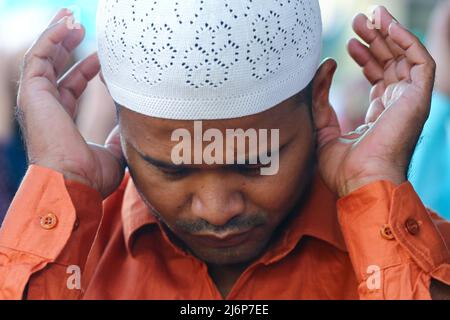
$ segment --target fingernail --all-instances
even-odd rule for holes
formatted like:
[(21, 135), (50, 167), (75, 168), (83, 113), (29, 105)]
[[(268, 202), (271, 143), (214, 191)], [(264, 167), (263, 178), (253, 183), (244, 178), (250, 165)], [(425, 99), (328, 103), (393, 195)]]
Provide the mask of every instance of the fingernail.
[(75, 19), (73, 16), (71, 16), (67, 19), (66, 24), (67, 28), (71, 30), (73, 30), (74, 29)]
[(69, 30), (81, 29), (81, 24), (77, 22), (74, 16), (70, 16), (67, 18), (66, 25)]
[(58, 20), (56, 24), (60, 24), (65, 23), (66, 19), (67, 21), (67, 16), (62, 17), (60, 20)]
[(391, 29), (395, 26), (399, 26), (399, 25), (398, 21), (394, 20), (390, 23), (388, 30), (389, 29), (390, 30)]

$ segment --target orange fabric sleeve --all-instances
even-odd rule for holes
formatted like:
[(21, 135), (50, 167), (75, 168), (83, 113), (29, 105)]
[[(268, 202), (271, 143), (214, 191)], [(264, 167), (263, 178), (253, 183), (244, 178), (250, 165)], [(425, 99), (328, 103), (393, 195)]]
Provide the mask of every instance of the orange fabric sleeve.
[(8, 212), (0, 231), (0, 299), (77, 299), (80, 295), (80, 291), (67, 284), (70, 276), (73, 275), (74, 269), (68, 266), (79, 266), (82, 271), (102, 216), (102, 198), (96, 191), (76, 182), (65, 181), (62, 174), (43, 167), (33, 165), (29, 168)]
[(440, 219), (425, 208), (410, 183), (405, 183), (399, 186), (386, 181), (379, 181), (364, 187), (338, 201), (338, 216), (344, 237), (359, 284), (360, 299), (430, 299), (430, 284), (432, 277), (450, 286), (450, 253), (448, 248), (450, 237), (450, 223)]

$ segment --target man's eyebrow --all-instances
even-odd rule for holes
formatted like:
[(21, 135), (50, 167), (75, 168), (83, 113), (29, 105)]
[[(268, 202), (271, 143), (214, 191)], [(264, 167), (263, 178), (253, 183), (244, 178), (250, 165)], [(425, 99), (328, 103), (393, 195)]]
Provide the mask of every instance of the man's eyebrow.
[[(189, 166), (181, 164), (182, 165), (177, 165), (173, 163), (153, 158), (140, 152), (139, 150), (135, 149), (136, 151), (143, 160), (152, 165), (159, 168), (171, 170), (178, 170), (189, 169)], [(278, 152), (281, 153), (281, 151), (290, 143), (287, 143), (280, 147)], [(250, 163), (250, 158), (247, 156), (245, 159), (245, 163), (248, 164)], [(261, 157), (261, 154), (265, 154), (263, 153), (262, 152), (259, 157)], [(236, 165), (235, 163), (234, 166)]]
[(137, 150), (136, 149), (137, 152), (143, 160), (152, 165), (159, 168), (171, 170), (178, 170), (187, 168), (186, 166), (182, 165), (177, 165), (173, 163), (169, 162), (165, 162), (165, 161), (153, 158), (147, 155), (142, 154), (142, 153)]
[(156, 159), (150, 156), (144, 154), (135, 144), (130, 141), (126, 140), (127, 142), (142, 159), (149, 164), (159, 168), (171, 170), (178, 170), (186, 168), (182, 165), (177, 165), (173, 163), (164, 161), (162, 160)]

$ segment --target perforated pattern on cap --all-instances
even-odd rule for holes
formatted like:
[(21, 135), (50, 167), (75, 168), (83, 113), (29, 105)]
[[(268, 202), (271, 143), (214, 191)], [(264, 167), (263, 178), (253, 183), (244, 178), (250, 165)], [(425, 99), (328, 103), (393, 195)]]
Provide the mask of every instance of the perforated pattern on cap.
[(118, 103), (143, 114), (160, 118), (194, 120), (235, 118), (262, 112), (285, 100), (304, 88), (312, 79), (319, 63), (321, 47), (321, 21), (318, 0), (106, 0), (100, 0), (98, 15), (98, 35), (99, 55), (105, 80), (113, 97)]

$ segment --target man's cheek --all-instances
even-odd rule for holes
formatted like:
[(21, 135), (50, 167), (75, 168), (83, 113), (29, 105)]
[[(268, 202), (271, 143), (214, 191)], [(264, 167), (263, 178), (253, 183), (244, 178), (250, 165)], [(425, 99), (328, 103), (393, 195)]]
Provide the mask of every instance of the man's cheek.
[(303, 177), (299, 175), (297, 170), (306, 164), (295, 161), (290, 166), (287, 162), (291, 159), (286, 159), (282, 161), (282, 165), (278, 174), (271, 177), (263, 178), (262, 183), (257, 186), (252, 186), (251, 193), (255, 200), (254, 202), (258, 207), (263, 208), (268, 212), (285, 212), (291, 209), (291, 208), (298, 199), (298, 195), (302, 192), (302, 188), (305, 182)]
[(144, 195), (146, 199), (151, 206), (153, 210), (157, 211), (158, 215), (167, 223), (172, 223), (178, 218), (183, 216), (187, 211), (187, 207), (188, 203), (186, 202), (185, 193), (181, 190), (177, 190), (163, 184), (157, 184), (149, 183), (146, 191), (145, 189)]
[(253, 204), (267, 212), (276, 212), (283, 209), (286, 205), (292, 191), (291, 182), (273, 177), (271, 178), (264, 178), (267, 180), (262, 184), (250, 186), (247, 193), (248, 198)]

